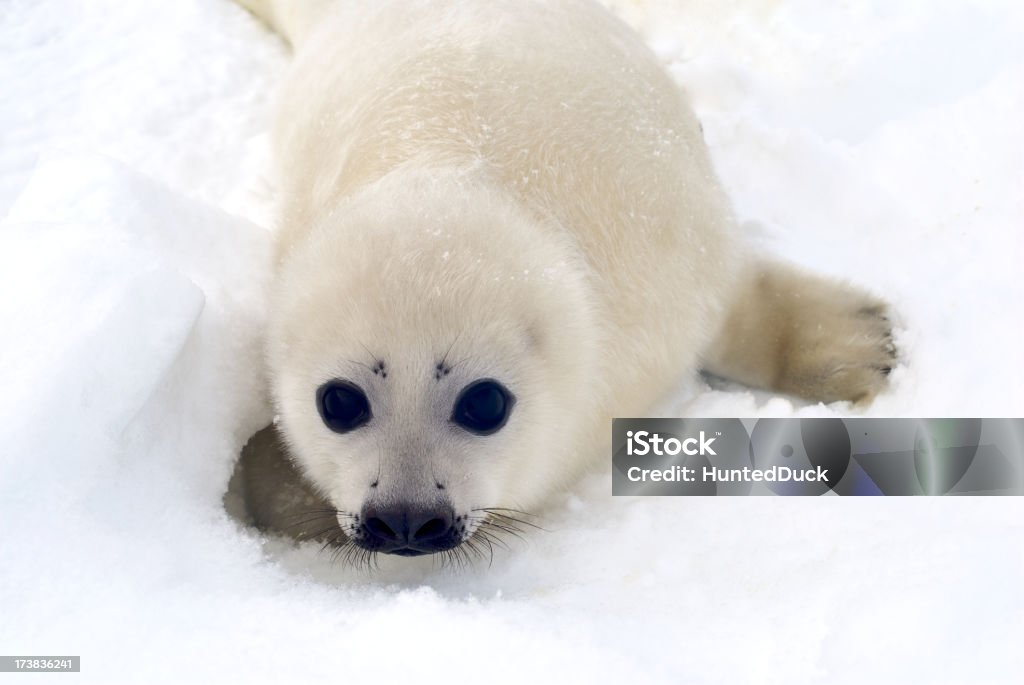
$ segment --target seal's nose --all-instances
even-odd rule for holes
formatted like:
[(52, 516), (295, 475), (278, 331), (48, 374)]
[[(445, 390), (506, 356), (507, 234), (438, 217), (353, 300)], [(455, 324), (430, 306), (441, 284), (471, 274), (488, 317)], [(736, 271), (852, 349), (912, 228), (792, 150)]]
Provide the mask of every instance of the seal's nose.
[(364, 506), (362, 514), (363, 529), (368, 547), (379, 551), (409, 556), (440, 551), (454, 547), (457, 542), (454, 527), (454, 512), (449, 504), (426, 508), (400, 505), (386, 507)]

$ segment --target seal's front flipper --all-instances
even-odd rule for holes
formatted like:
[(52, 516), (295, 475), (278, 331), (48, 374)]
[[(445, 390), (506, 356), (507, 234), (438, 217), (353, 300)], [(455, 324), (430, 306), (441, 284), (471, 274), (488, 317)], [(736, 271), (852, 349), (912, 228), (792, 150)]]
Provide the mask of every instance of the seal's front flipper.
[(705, 369), (710, 373), (749, 385), (825, 402), (841, 401), (868, 402), (887, 386), (889, 373), (897, 361), (886, 304), (877, 298), (840, 282), (802, 272), (786, 265), (764, 262), (743, 279), (721, 331), (703, 357)]
[(251, 437), (243, 449), (224, 500), (229, 513), (246, 523), (277, 534), (283, 534), (301, 541), (314, 539), (340, 545), (346, 540), (330, 504), (302, 474), (289, 457), (285, 447), (273, 425), (269, 425)]

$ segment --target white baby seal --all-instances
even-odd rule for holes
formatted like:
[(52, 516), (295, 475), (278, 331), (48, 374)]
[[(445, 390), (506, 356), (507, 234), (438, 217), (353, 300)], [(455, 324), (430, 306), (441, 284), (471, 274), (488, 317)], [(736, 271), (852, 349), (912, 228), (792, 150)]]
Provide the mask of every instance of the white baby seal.
[(585, 0), (381, 0), (371, 3), (320, 0), (245, 0), (245, 4), (290, 41), (296, 56), (283, 93), (274, 135), (282, 200), (267, 359), (279, 431), (292, 459), (329, 507), (352, 546), (406, 556), (444, 551), (514, 525), (515, 511), (536, 509), (594, 460), (607, 460), (612, 417), (643, 416), (681, 377), (699, 368), (736, 381), (823, 401), (867, 401), (883, 388), (894, 356), (882, 302), (836, 283), (755, 258), (734, 242), (731, 212), (710, 164), (698, 122), (685, 97), (636, 33), (599, 5)]

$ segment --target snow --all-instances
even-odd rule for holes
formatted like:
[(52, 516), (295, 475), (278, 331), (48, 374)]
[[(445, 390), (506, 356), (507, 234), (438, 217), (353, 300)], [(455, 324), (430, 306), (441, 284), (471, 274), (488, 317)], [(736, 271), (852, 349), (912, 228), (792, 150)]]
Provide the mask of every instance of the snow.
[[(259, 345), (273, 197), (266, 138), (274, 89), (288, 61), (284, 49), (245, 13), (226, 1), (13, 0), (0, 15), (0, 321), (0, 651), (9, 654), (81, 654), (82, 674), (51, 676), (60, 682), (337, 682), (1008, 683), (1024, 668), (1024, 506), (1020, 498), (957, 499), (610, 498), (610, 475), (596, 473), (554, 505), (538, 531), (486, 563), (460, 570), (436, 568), (429, 560), (387, 559), (373, 575), (339, 566), (312, 546), (295, 547), (236, 526), (220, 505), (234, 458), (247, 437), (269, 421)], [(893, 373), (893, 389), (862, 413), (877, 416), (1021, 416), (1024, 335), (1021, 224), (1024, 213), (1024, 5), (994, 0), (823, 3), (804, 0), (743, 0), (733, 3), (620, 0), (615, 8), (642, 30), (693, 98), (719, 171), (750, 237), (767, 249), (882, 292), (898, 310), (904, 363)], [(831, 416), (855, 413), (848, 405), (810, 406), (737, 387), (708, 387), (695, 378), (662, 412), (706, 416)]]

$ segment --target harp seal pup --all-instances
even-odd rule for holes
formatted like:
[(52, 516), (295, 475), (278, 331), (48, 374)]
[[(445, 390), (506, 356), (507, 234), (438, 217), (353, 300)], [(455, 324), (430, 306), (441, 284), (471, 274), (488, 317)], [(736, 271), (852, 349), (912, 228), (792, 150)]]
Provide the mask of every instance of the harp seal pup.
[(730, 207), (714, 174), (698, 121), (686, 98), (638, 35), (598, 4), (582, 0), (386, 0), (370, 3), (299, 0), (243, 0), (292, 45), (295, 59), (283, 89), (274, 136), (282, 202), (267, 354), (278, 431), (287, 451), (351, 544), (365, 550), (409, 556), (445, 551), (516, 525), (511, 510), (535, 510), (594, 461), (607, 459), (611, 417), (642, 416), (685, 375), (701, 369), (738, 382), (822, 401), (868, 401), (885, 386), (894, 355), (883, 302), (842, 284), (755, 257), (735, 241)]

